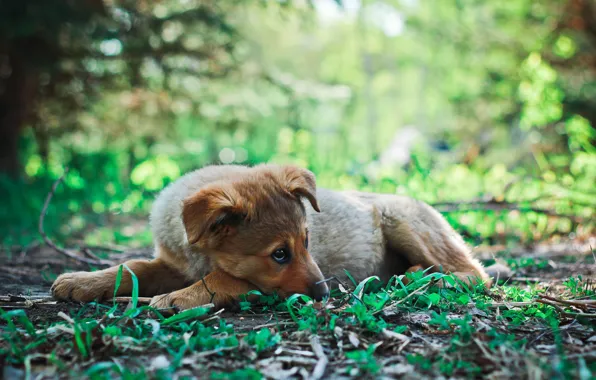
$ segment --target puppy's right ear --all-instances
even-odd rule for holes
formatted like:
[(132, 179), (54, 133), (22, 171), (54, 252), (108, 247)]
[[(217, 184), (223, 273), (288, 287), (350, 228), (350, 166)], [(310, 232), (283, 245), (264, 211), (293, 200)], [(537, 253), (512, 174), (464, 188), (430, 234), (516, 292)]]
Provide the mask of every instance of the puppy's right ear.
[(289, 193), (297, 197), (304, 197), (308, 200), (315, 211), (320, 212), (320, 210), (316, 195), (316, 182), (315, 175), (310, 171), (306, 169), (289, 165), (282, 167), (283, 179), (283, 185)]
[(182, 216), (183, 223), (186, 231), (188, 241), (191, 245), (201, 242), (200, 246), (209, 247), (213, 247), (217, 245), (223, 237), (228, 237), (236, 232), (236, 227), (246, 219), (246, 210), (243, 208), (240, 195), (232, 188), (221, 186), (210, 186), (199, 191), (183, 201)]

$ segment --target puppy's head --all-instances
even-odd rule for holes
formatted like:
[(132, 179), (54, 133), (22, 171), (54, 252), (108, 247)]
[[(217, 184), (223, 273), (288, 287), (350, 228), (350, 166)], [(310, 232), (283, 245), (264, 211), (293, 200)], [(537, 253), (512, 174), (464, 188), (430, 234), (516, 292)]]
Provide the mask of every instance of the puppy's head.
[(235, 277), (249, 281), (265, 292), (277, 291), (283, 298), (295, 293), (307, 294), (318, 300), (329, 294), (327, 284), (318, 282), (323, 280), (322, 273), (308, 252), (308, 230), (302, 198), (307, 199), (312, 207), (318, 212), (315, 176), (308, 170), (291, 166), (262, 165), (252, 168), (248, 175), (236, 179), (218, 181), (203, 188), (184, 201), (182, 216), (189, 243), (197, 246), (211, 258), (214, 266)]

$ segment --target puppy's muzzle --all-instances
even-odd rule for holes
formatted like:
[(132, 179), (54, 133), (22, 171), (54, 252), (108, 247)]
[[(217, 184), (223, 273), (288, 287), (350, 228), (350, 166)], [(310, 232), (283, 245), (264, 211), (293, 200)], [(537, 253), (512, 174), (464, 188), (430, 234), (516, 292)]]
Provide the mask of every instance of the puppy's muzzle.
[(325, 281), (320, 281), (315, 283), (309, 287), (309, 292), (312, 298), (313, 298), (317, 301), (321, 301), (325, 298), (329, 296), (329, 288)]

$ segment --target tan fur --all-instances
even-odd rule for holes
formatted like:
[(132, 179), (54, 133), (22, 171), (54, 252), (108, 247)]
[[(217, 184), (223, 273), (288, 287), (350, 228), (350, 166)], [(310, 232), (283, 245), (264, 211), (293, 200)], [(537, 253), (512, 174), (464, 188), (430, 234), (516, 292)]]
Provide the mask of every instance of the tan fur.
[[(214, 301), (217, 305), (227, 304), (250, 290), (257, 289), (266, 292), (276, 291), (283, 296), (298, 293), (322, 295), (328, 291), (322, 276), (346, 279), (345, 269), (358, 281), (374, 274), (386, 281), (393, 275), (423, 268), (454, 274), (465, 280), (479, 280), (490, 286), (492, 281), (480, 263), (471, 256), (470, 249), (439, 213), (427, 204), (403, 196), (357, 192), (339, 192), (316, 188), (315, 177), (310, 171), (292, 166), (262, 165), (251, 167), (229, 165), (225, 166), (209, 166), (187, 174), (163, 190), (154, 204), (150, 219), (156, 247), (156, 259), (150, 262), (139, 260), (126, 263), (138, 276), (141, 295), (154, 296), (153, 305), (161, 307), (176, 306), (183, 309)], [(85, 301), (112, 296), (117, 267), (93, 273), (81, 272), (64, 274), (57, 279), (52, 288), (55, 298)], [(289, 263), (279, 264), (272, 259), (271, 253), (283, 246), (293, 254)], [(130, 277), (125, 270), (124, 280), (118, 294), (131, 293)], [(307, 230), (310, 243), (306, 248)]]

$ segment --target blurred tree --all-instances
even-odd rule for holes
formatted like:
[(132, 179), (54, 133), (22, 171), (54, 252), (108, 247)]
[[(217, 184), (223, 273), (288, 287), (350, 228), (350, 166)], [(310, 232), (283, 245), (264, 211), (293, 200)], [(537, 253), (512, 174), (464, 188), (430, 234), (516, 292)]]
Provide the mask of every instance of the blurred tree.
[[(138, 99), (147, 96), (143, 89), (163, 90), (169, 88), (170, 77), (175, 73), (183, 73), (195, 77), (223, 77), (236, 66), (232, 55), (236, 34), (234, 28), (224, 20), (227, 9), (238, 1), (209, 1), (183, 2), (171, 0), (147, 1), (123, 0), (114, 1), (92, 0), (32, 0), (24, 1), (0, 0), (0, 134), (0, 171), (15, 175), (20, 174), (19, 155), (19, 137), (24, 126), (32, 126), (41, 158), (47, 159), (50, 140), (80, 128), (79, 112), (91, 108), (94, 96), (108, 92), (136, 89), (128, 98), (127, 106), (132, 109), (144, 103)], [(167, 101), (167, 96), (157, 93), (156, 103)], [(148, 69), (154, 75), (147, 75)], [(152, 138), (146, 136), (146, 142)]]

